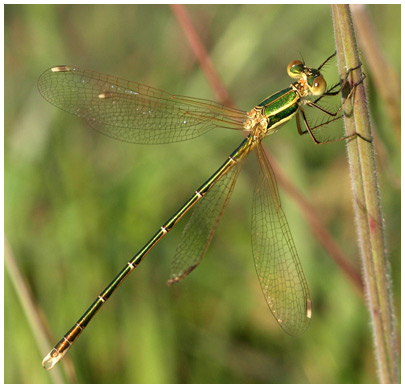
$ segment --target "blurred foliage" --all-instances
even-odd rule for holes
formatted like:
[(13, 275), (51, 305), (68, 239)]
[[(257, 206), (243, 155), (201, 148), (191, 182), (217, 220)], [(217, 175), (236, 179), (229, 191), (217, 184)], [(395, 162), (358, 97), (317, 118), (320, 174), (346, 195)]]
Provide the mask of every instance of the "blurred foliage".
[[(35, 82), (47, 67), (63, 64), (80, 66), (158, 87), (173, 93), (215, 99), (170, 6), (5, 5), (5, 231), (14, 255), (52, 338), (52, 345), (60, 338), (115, 275), (198, 185), (202, 183), (240, 142), (241, 137), (233, 131), (215, 131), (193, 141), (163, 146), (146, 146), (127, 144), (99, 135), (78, 119), (51, 106), (40, 97)], [(372, 383), (377, 381), (368, 315), (363, 298), (320, 246), (294, 203), (281, 192), (284, 206), (311, 290), (313, 301), (313, 321), (307, 333), (296, 339), (283, 334), (265, 305), (252, 263), (250, 243), (250, 215), (255, 166), (251, 157), (236, 185), (236, 189), (202, 265), (183, 282), (170, 288), (165, 286), (171, 261), (184, 221), (159, 244), (114, 295), (57, 368), (73, 365), (75, 377), (67, 373), (65, 381), (88, 383)], [(219, 74), (239, 107), (248, 110), (266, 96), (290, 83), (284, 68), (292, 60), (304, 57), (307, 63), (316, 67), (335, 50), (330, 7), (324, 5), (217, 5), (196, 5), (185, 7)], [(293, 121), (265, 142), (296, 186), (305, 194), (355, 267), (360, 266), (344, 144), (315, 146), (309, 137), (298, 137)], [(400, 148), (370, 76), (367, 80), (374, 128), (380, 139), (386, 157), (378, 160), (387, 245), (390, 254), (396, 313), (400, 315)], [(4, 372), (6, 383), (50, 383), (52, 375), (41, 367), (41, 355), (6, 271), (5, 279)], [(386, 59), (400, 73), (400, 5), (368, 6)], [(327, 80), (337, 81), (336, 66), (330, 65)]]

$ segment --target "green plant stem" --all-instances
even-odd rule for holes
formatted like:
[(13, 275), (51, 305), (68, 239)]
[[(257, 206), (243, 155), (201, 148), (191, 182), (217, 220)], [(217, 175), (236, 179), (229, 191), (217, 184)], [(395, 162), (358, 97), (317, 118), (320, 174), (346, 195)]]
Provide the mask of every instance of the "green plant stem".
[[(385, 247), (383, 224), (373, 142), (369, 142), (357, 137), (347, 142), (347, 146), (354, 202), (354, 207), (361, 258), (363, 267), (363, 278), (367, 301), (370, 314), (374, 339), (375, 353), (380, 383), (399, 383), (398, 366), (398, 353), (396, 347), (396, 334), (395, 319), (392, 304), (392, 297), (390, 275), (390, 268)], [(338, 63), (340, 74), (345, 74), (348, 68), (356, 67), (360, 63), (349, 6), (345, 5), (333, 5), (332, 10), (337, 50)], [(347, 135), (358, 133), (364, 138), (372, 140), (366, 95), (364, 83), (360, 83), (355, 91), (353, 104), (345, 113), (345, 128)], [(353, 83), (360, 82), (362, 75), (361, 69), (353, 71)]]

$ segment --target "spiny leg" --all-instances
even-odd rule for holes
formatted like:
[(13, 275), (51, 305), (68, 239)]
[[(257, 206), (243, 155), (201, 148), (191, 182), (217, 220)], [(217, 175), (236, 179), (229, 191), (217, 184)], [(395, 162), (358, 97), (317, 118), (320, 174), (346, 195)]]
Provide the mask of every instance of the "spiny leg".
[[(314, 131), (329, 124), (342, 118), (344, 114), (338, 115), (343, 109), (347, 100), (351, 98), (353, 95), (357, 86), (362, 83), (365, 78), (364, 72), (360, 80), (352, 85), (350, 91), (338, 109), (334, 113), (316, 103), (324, 96), (333, 96), (339, 94), (342, 90), (347, 82), (350, 73), (354, 70), (360, 68), (361, 64), (348, 70), (345, 77), (341, 83), (335, 85), (331, 88), (314, 102), (308, 101), (306, 105), (317, 109), (333, 118), (318, 125), (310, 127), (304, 111), (300, 108), (300, 113), (303, 119), (306, 130), (302, 130), (298, 113), (296, 117), (297, 128), (300, 135), (308, 133), (316, 144), (323, 144), (335, 142), (350, 139), (357, 137), (368, 142), (372, 142), (357, 132), (349, 135), (342, 136), (338, 138), (329, 140), (321, 141), (316, 138)], [(340, 85), (338, 90), (331, 92), (335, 88)]]
[(345, 140), (354, 139), (352, 138), (358, 137), (365, 141), (370, 142), (372, 141), (366, 138), (360, 134), (356, 132), (349, 135), (345, 135), (335, 139), (323, 140), (322, 141), (317, 139), (314, 133), (316, 130), (342, 118), (343, 115), (338, 116), (324, 123), (311, 127), (309, 124), (305, 114), (303, 110), (300, 110), (301, 115), (302, 115), (306, 130), (302, 130), (298, 115), (298, 113), (296, 119), (298, 132), (301, 135), (309, 133), (311, 137), (315, 144), (325, 144), (337, 142)]
[[(346, 85), (348, 81), (348, 79), (350, 75), (353, 71), (358, 69), (361, 68), (362, 64), (360, 62), (360, 64), (352, 68), (348, 69), (346, 73), (344, 78), (342, 80), (331, 87), (322, 95), (316, 99), (313, 103), (316, 104), (324, 97), (327, 96), (334, 96), (340, 93)], [(362, 73), (362, 77), (360, 81), (359, 81), (353, 85), (352, 86), (351, 90), (361, 83), (362, 83), (365, 77), (365, 73)], [(345, 100), (343, 103), (345, 102), (348, 97), (347, 96)], [(339, 89), (335, 90), (337, 87), (339, 87)]]

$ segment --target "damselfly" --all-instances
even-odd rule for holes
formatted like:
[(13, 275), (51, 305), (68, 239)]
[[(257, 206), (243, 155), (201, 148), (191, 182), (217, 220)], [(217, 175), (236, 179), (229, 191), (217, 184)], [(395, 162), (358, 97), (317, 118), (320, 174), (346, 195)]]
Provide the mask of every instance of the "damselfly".
[[(345, 79), (327, 90), (326, 81), (319, 70), (336, 54), (332, 54), (317, 68), (309, 68), (301, 61), (292, 61), (287, 68), (288, 75), (296, 80), (290, 86), (268, 97), (248, 112), (226, 107), (211, 101), (175, 95), (144, 85), (91, 71), (69, 66), (58, 66), (50, 68), (41, 75), (38, 82), (39, 91), (45, 99), (59, 108), (84, 119), (94, 128), (107, 135), (123, 141), (144, 144), (168, 143), (192, 139), (214, 128), (223, 128), (247, 131), (247, 136), (210, 178), (194, 192), (191, 196), (157, 232), (100, 294), (83, 315), (42, 361), (46, 369), (52, 368), (66, 353), (97, 312), (121, 283), (140, 263), (149, 252), (190, 209), (194, 210), (183, 232), (174, 257), (169, 284), (178, 282), (190, 273), (201, 261), (208, 247), (225, 207), (228, 202), (245, 158), (251, 151), (255, 151), (260, 169), (255, 189), (252, 219), (252, 244), (254, 261), (259, 281), (266, 301), (275, 319), (286, 333), (297, 336), (308, 328), (312, 312), (311, 297), (286, 218), (282, 209), (274, 174), (262, 146), (262, 140), (295, 116), (299, 134), (309, 133), (315, 143), (320, 143), (314, 131), (322, 126), (340, 118), (344, 103), (351, 96), (356, 84), (352, 86), (344, 102), (335, 112), (331, 112), (317, 104), (322, 98), (340, 93), (352, 69), (347, 72)], [(326, 123), (311, 127), (303, 110), (304, 106), (315, 108), (331, 117)], [(353, 134), (332, 141), (350, 138), (358, 134)], [(301, 127), (300, 120), (304, 123), (305, 129)]]

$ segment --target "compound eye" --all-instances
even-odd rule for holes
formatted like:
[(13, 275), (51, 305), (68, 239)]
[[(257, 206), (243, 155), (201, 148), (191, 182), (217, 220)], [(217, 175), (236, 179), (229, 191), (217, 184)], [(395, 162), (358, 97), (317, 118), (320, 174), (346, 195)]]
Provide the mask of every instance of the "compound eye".
[(297, 60), (293, 61), (287, 66), (287, 72), (290, 77), (296, 79), (301, 78), (302, 74), (304, 71), (305, 66), (301, 61)]
[(313, 79), (312, 85), (308, 85), (312, 95), (316, 96), (320, 96), (323, 95), (326, 89), (326, 82), (322, 75), (320, 75)]

